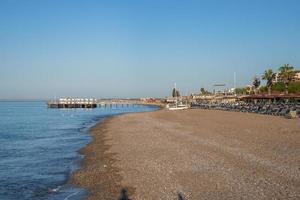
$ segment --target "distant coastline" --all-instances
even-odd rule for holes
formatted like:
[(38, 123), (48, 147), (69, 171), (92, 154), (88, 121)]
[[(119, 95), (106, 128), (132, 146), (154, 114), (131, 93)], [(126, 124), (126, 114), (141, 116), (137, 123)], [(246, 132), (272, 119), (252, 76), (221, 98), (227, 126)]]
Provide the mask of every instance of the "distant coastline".
[(47, 99), (0, 99), (0, 102), (47, 102)]

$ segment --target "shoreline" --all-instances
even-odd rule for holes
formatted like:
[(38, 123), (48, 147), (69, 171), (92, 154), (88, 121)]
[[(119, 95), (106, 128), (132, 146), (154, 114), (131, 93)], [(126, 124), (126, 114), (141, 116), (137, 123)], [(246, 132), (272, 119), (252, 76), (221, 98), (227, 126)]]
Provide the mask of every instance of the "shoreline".
[[(277, 117), (245, 113), (241, 113), (207, 110), (190, 110), (175, 112), (162, 110), (152, 112), (132, 113), (110, 117), (96, 124), (89, 132), (93, 141), (79, 151), (84, 156), (82, 167), (73, 174), (71, 180), (74, 185), (87, 189), (88, 193), (88, 199), (117, 199), (120, 195), (120, 191), (125, 188), (128, 192), (129, 199), (154, 199), (160, 198), (165, 199), (176, 198), (176, 192), (183, 192), (187, 199), (221, 199), (225, 197), (236, 199), (242, 197), (249, 199), (296, 197), (300, 193), (295, 189), (300, 182), (297, 167), (300, 161), (296, 148), (299, 144), (299, 119), (289, 120)], [(254, 186), (258, 180), (262, 186)], [(272, 182), (261, 182), (260, 180), (268, 180)]]
[[(112, 166), (116, 161), (114, 154), (109, 153), (105, 152), (110, 149), (111, 145), (106, 144), (106, 124), (113, 119), (119, 116), (130, 114), (130, 113), (120, 115), (112, 116), (105, 119), (96, 123), (88, 132), (92, 139), (90, 143), (86, 146), (79, 150), (79, 154), (84, 155), (84, 157), (81, 162), (81, 167), (71, 174), (70, 180), (71, 184), (84, 189), (87, 190), (87, 199), (91, 200), (95, 199), (110, 199), (114, 200), (118, 198), (120, 193), (122, 189), (128, 190), (130, 195), (134, 192), (134, 188), (123, 188), (119, 183), (122, 178), (119, 174), (120, 170), (116, 167)], [(97, 149), (97, 154), (94, 153), (94, 149)], [(97, 179), (97, 182), (94, 180)]]
[[(122, 113), (110, 116), (100, 120), (88, 129), (86, 133), (90, 135), (92, 141), (78, 151), (78, 153), (84, 157), (79, 161), (79, 166), (71, 175), (68, 181), (70, 184), (76, 187), (82, 188), (87, 191), (87, 199), (91, 200), (95, 199), (109, 199), (116, 200), (120, 195), (122, 190), (126, 190), (129, 196), (134, 193), (134, 188), (126, 187), (122, 187), (119, 183), (122, 177), (118, 174), (120, 170), (112, 165), (116, 162), (113, 154), (107, 153), (105, 152), (112, 146), (105, 144), (106, 138), (106, 132), (105, 128), (107, 123), (108, 123), (115, 118), (125, 115), (135, 114), (140, 113), (147, 113), (156, 112), (163, 109), (163, 105), (150, 103), (148, 104), (137, 104), (144, 106), (149, 106), (157, 108), (156, 110), (149, 111)], [(102, 179), (97, 179), (97, 184), (91, 179), (86, 181), (84, 177), (98, 177), (99, 175)], [(97, 149), (97, 154), (93, 153), (94, 149)], [(91, 158), (92, 155), (96, 155), (96, 157)], [(100, 186), (100, 191), (98, 186)]]

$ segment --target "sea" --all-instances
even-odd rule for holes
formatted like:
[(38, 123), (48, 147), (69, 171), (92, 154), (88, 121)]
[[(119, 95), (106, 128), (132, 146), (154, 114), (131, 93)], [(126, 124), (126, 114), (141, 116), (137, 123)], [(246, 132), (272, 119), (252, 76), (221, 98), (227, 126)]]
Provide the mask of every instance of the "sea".
[(156, 106), (133, 105), (127, 106), (100, 107), (93, 109), (49, 109), (45, 101), (0, 101), (0, 200), (60, 200), (81, 200), (86, 198), (88, 193), (85, 189), (77, 187), (71, 184), (69, 179), (73, 172), (80, 168), (83, 155), (79, 154), (79, 150), (87, 145), (91, 142), (91, 137), (88, 130), (97, 123), (111, 116), (135, 112), (144, 112), (158, 110)]

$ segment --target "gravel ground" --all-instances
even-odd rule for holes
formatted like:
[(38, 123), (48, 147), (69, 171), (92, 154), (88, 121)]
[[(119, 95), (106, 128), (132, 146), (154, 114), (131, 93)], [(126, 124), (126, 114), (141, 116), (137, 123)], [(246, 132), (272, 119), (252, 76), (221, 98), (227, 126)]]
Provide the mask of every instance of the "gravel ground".
[(91, 131), (94, 140), (90, 145), (83, 149), (82, 153), (86, 155), (83, 168), (73, 175), (73, 182), (78, 185), (89, 189), (90, 193), (89, 199), (117, 199), (122, 188), (127, 189), (130, 199), (177, 199), (177, 194), (181, 192), (188, 199), (300, 199), (300, 119), (289, 120), (284, 118), (252, 114), (209, 110), (194, 110), (172, 111), (161, 110), (156, 112), (129, 114), (112, 118), (94, 127)]

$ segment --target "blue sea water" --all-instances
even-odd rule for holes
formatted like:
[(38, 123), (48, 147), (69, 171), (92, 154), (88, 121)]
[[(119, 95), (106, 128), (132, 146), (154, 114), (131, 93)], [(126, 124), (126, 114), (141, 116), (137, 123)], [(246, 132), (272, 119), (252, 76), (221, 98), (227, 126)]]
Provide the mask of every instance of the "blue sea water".
[(88, 130), (97, 122), (110, 116), (131, 112), (139, 112), (150, 111), (158, 109), (157, 107), (136, 105), (132, 106), (105, 107), (93, 109), (51, 109), (47, 108), (46, 102), (14, 102), (2, 101), (0, 104), (0, 200), (27, 200), (48, 199), (53, 200), (84, 199), (88, 193), (84, 189), (75, 187), (68, 182), (71, 173), (79, 167), (79, 162), (83, 158), (78, 152), (81, 148), (87, 145), (91, 140)]

